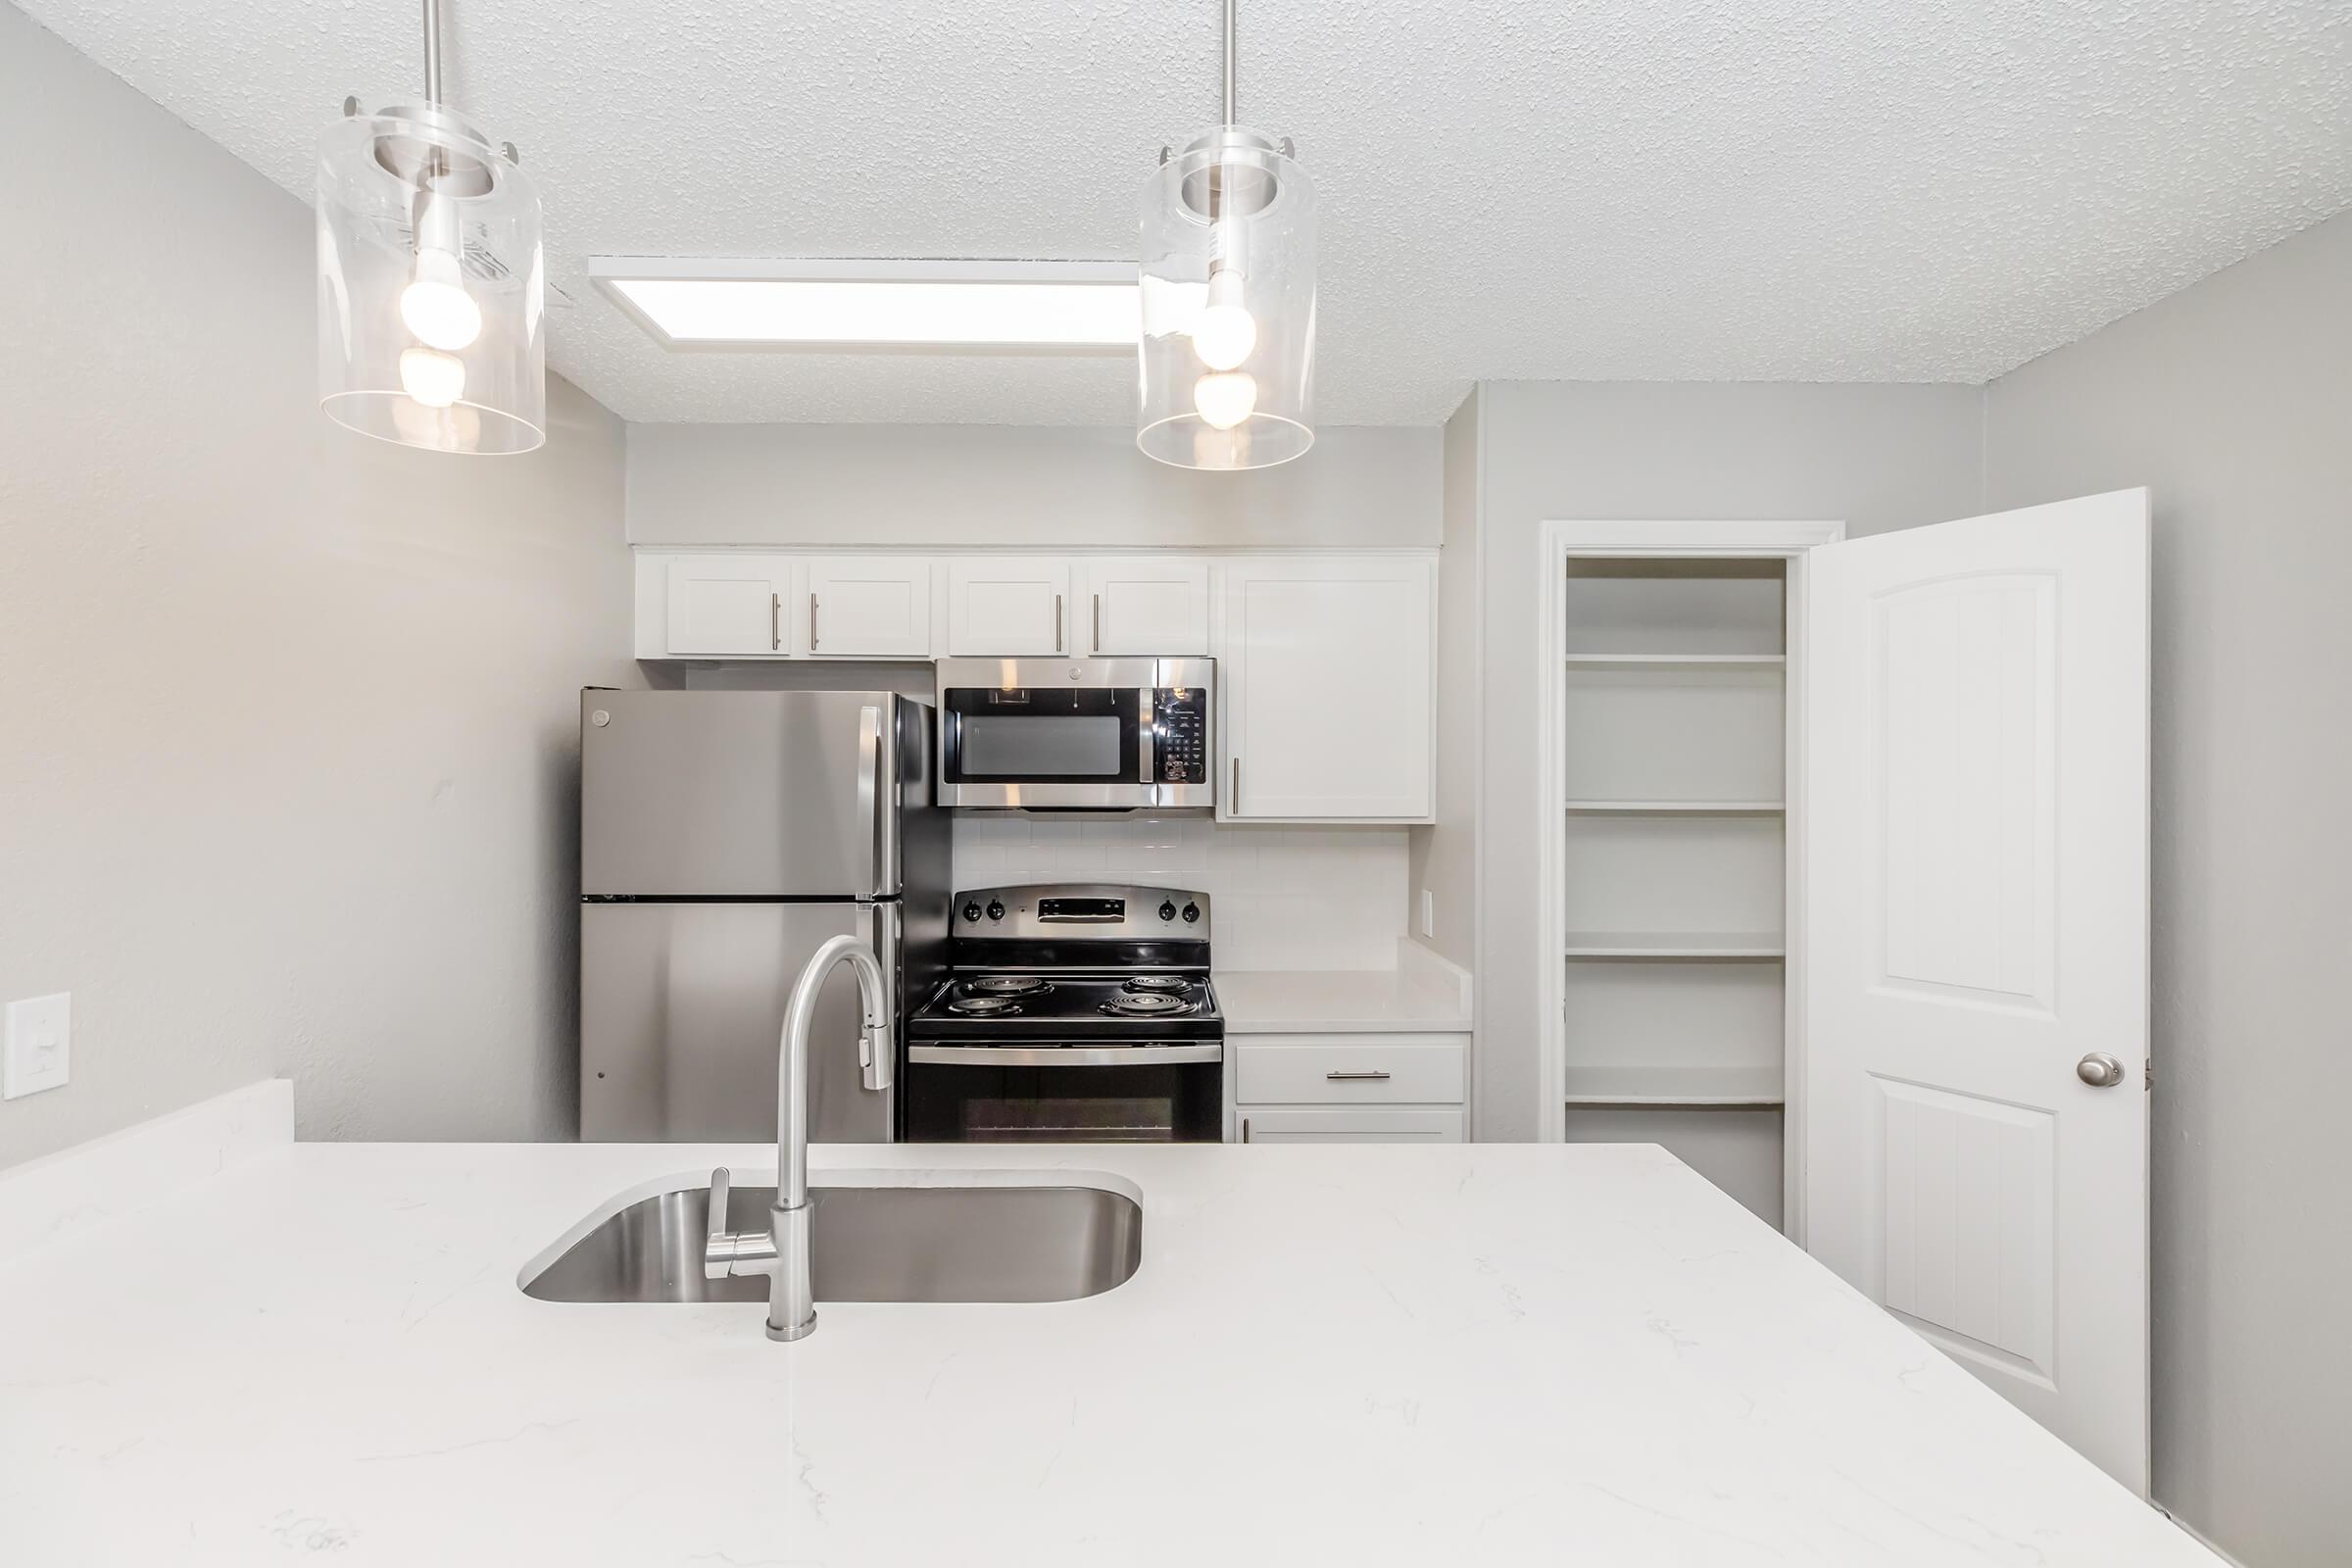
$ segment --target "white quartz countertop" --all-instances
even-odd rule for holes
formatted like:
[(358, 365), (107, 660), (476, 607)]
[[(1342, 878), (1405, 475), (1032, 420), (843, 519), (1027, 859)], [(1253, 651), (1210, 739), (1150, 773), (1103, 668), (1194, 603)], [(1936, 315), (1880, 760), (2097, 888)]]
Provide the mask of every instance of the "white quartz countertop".
[(814, 1336), (790, 1347), (763, 1338), (760, 1306), (546, 1304), (518, 1294), (517, 1271), (576, 1223), (620, 1195), (726, 1160), (757, 1181), (773, 1152), (750, 1147), (293, 1145), (264, 1152), (122, 1218), (78, 1221), (0, 1263), (0, 1562), (28, 1567), (319, 1561), (455, 1568), (553, 1565), (1170, 1564), (2014, 1565), (2158, 1568), (2217, 1559), (1672, 1158), (1652, 1147), (854, 1148), (819, 1150), (818, 1171), (1072, 1170), (1142, 1194), (1142, 1270), (1105, 1296), (1054, 1305), (823, 1305)]
[(1446, 976), (1411, 969), (1360, 971), (1218, 971), (1212, 979), (1228, 1033), (1386, 1032), (1465, 1032), (1472, 1026), (1460, 986)]

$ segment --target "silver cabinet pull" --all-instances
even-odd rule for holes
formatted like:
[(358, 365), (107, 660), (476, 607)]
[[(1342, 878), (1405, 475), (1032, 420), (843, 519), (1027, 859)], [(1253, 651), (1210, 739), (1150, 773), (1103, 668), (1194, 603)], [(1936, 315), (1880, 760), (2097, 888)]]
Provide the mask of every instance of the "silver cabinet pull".
[(1102, 601), (1100, 593), (1095, 593), (1093, 597), (1092, 611), (1093, 618), (1093, 636), (1092, 641), (1093, 651), (1099, 655), (1102, 651)]
[(1241, 760), (1237, 755), (1231, 761), (1231, 801), (1229, 805), (1229, 811), (1234, 814), (1239, 814), (1241, 808), (1241, 793), (1240, 782)]
[(1247, 1144), (1250, 1142), (1250, 1120), (1246, 1116), (1241, 1119), (1241, 1142)]
[(2077, 1070), (2079, 1078), (2090, 1087), (2105, 1088), (2114, 1087), (2123, 1081), (2125, 1070), (2121, 1061), (2112, 1054), (2104, 1053), (2090, 1053), (2080, 1059)]
[(1374, 1081), (1386, 1081), (1392, 1078), (1391, 1072), (1384, 1070), (1368, 1070), (1364, 1071), (1331, 1071), (1326, 1073), (1326, 1080), (1336, 1082)]
[(780, 651), (780, 613), (781, 594), (771, 593), (771, 651)]
[(1064, 653), (1066, 637), (1063, 623), (1064, 596), (1057, 592), (1054, 596), (1055, 647), (1054, 652), (1058, 655)]
[(809, 647), (812, 654), (816, 651), (818, 644), (818, 595), (812, 590), (809, 596)]

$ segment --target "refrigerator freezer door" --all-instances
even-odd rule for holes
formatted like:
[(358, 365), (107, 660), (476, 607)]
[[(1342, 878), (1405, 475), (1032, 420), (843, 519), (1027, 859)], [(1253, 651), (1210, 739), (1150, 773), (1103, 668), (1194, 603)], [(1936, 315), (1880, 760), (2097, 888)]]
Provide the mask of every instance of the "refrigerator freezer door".
[(920, 723), (923, 710), (887, 692), (590, 691), (582, 692), (581, 890), (584, 897), (850, 897), (894, 895), (899, 889), (899, 801), (905, 726)]
[[(875, 945), (897, 1007), (900, 960), (896, 906), (844, 903), (586, 904), (581, 906), (582, 1018), (581, 1136), (591, 1142), (771, 1141), (775, 1138), (779, 1035), (791, 990), (813, 950), (835, 935), (852, 933)], [(859, 1016), (855, 975), (843, 964), (825, 982), (810, 1040), (810, 1137), (819, 1142), (883, 1142), (893, 1137), (897, 1090), (868, 1090), (858, 1053)]]

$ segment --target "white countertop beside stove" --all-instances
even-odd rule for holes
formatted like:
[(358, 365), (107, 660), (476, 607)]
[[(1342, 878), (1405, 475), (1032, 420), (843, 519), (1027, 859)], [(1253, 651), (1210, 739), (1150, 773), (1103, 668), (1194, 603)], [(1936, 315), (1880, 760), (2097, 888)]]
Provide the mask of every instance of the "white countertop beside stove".
[(2217, 1558), (1653, 1146), (820, 1148), (816, 1170), (952, 1183), (956, 1169), (1096, 1172), (1142, 1195), (1143, 1267), (1107, 1295), (1055, 1305), (824, 1305), (810, 1340), (770, 1344), (756, 1304), (608, 1306), (542, 1303), (518, 1294), (516, 1273), (571, 1227), (620, 1195), (727, 1160), (756, 1180), (773, 1151), (755, 1147), (299, 1144), (209, 1152), (182, 1131), (167, 1195), (151, 1201), (122, 1168), (1, 1174), (0, 1560), (29, 1565), (256, 1564), (308, 1555), (349, 1564), (505, 1565), (1397, 1563), (1678, 1565), (2207, 1565)]
[(1374, 970), (1213, 970), (1212, 977), (1227, 1033), (1407, 1032), (1463, 1033), (1472, 1028), (1469, 977), (1464, 972), (1414, 943), (1397, 943), (1398, 967)]

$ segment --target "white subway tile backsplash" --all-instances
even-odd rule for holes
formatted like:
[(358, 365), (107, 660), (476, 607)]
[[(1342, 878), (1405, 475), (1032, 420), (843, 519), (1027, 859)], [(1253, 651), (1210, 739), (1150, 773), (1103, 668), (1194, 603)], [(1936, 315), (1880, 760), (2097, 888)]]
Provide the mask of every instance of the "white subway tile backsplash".
[(1214, 901), (1216, 965), (1227, 970), (1388, 969), (1407, 919), (1407, 839), (1401, 828), (1292, 828), (1219, 824), (1205, 817), (1070, 819), (1010, 814), (957, 816), (954, 830), (954, 867), (956, 888), (1092, 879), (1205, 891)]

